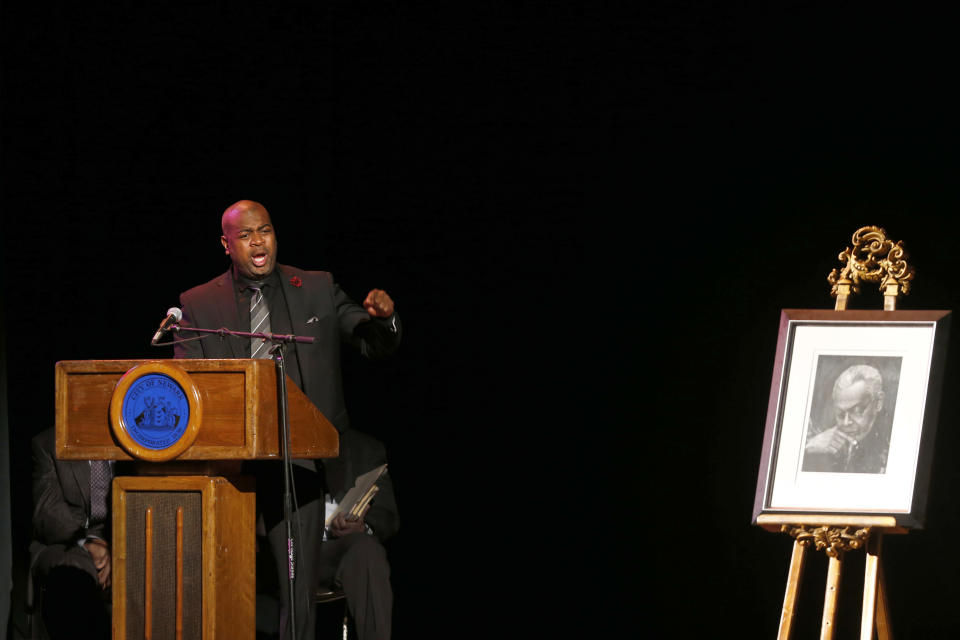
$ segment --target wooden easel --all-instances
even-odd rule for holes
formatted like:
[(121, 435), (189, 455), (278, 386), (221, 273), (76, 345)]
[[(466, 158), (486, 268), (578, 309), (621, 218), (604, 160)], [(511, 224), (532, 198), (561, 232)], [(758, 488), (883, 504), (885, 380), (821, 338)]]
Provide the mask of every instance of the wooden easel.
[[(908, 529), (898, 526), (893, 516), (762, 514), (757, 517), (757, 524), (768, 530), (787, 533), (795, 539), (791, 558), (777, 640), (788, 640), (791, 636), (806, 550), (811, 546), (826, 553), (829, 561), (820, 639), (831, 640), (834, 636), (837, 606), (844, 552), (865, 548), (866, 557), (860, 640), (873, 640), (875, 631), (879, 640), (893, 640), (881, 562), (882, 538), (884, 534), (906, 534)], [(853, 247), (848, 247), (838, 257), (845, 265), (839, 272), (835, 268), (827, 277), (832, 286), (831, 293), (836, 299), (835, 310), (845, 311), (850, 296), (859, 292), (860, 282), (879, 283), (884, 295), (884, 311), (895, 311), (898, 294), (907, 294), (914, 272), (906, 263), (902, 243), (888, 240), (883, 229), (873, 226), (860, 228), (852, 235)]]
[(834, 634), (839, 588), (843, 564), (843, 556), (846, 551), (866, 548), (866, 562), (860, 639), (873, 640), (875, 629), (879, 640), (893, 640), (881, 562), (882, 535), (886, 533), (905, 534), (907, 530), (898, 526), (892, 516), (859, 516), (787, 515), (760, 514), (756, 523), (768, 530), (787, 533), (795, 538), (777, 639), (788, 640), (791, 636), (800, 584), (802, 578), (806, 551), (810, 547), (825, 551), (829, 558), (820, 640), (832, 640)]

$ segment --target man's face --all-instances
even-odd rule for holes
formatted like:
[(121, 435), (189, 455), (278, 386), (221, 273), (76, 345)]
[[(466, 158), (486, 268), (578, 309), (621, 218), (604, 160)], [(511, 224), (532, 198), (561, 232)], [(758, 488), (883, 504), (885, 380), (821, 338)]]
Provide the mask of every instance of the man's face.
[(840, 387), (835, 390), (834, 397), (835, 418), (837, 427), (844, 433), (856, 439), (862, 438), (869, 433), (881, 407), (882, 399), (873, 397), (869, 391), (864, 381), (860, 380), (845, 388)]
[(221, 241), (227, 253), (240, 274), (252, 280), (258, 280), (267, 276), (274, 270), (276, 263), (276, 237), (268, 212), (258, 204), (247, 207), (236, 207), (227, 211), (223, 218), (223, 234)]

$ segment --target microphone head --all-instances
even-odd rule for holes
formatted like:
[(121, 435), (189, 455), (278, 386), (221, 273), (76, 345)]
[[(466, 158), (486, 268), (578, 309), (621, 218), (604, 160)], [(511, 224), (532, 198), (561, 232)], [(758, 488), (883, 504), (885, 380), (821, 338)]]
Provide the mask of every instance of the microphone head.
[(168, 309), (167, 314), (169, 316), (173, 316), (176, 323), (177, 322), (181, 321), (182, 317), (182, 310), (176, 307), (172, 307)]

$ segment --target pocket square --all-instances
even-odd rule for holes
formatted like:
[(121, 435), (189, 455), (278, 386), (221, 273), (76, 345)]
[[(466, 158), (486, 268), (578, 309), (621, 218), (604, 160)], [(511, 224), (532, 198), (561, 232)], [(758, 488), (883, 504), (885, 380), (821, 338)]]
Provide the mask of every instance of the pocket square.
[(317, 316), (313, 316), (309, 318), (306, 323), (307, 324), (315, 323), (319, 321), (319, 319)]

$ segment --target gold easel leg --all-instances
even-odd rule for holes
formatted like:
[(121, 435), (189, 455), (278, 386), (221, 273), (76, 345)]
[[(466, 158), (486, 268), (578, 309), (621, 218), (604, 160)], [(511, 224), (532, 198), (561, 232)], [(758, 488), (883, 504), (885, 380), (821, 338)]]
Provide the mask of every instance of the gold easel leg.
[(884, 573), (881, 565), (878, 564), (878, 592), (876, 620), (877, 620), (877, 633), (879, 640), (893, 640), (892, 626), (889, 612)]
[(865, 571), (863, 601), (860, 640), (873, 640), (877, 609), (878, 584), (880, 552), (882, 543), (882, 534), (874, 533), (868, 540), (865, 563)]
[(842, 568), (841, 556), (838, 552), (838, 556), (830, 556), (826, 587), (821, 633), (820, 640), (832, 640), (834, 635), (836, 612)]
[(861, 630), (861, 640), (873, 640), (875, 628), (879, 640), (893, 640), (886, 596), (884, 579), (881, 562), (882, 534), (877, 533), (870, 537), (867, 548), (863, 608)]
[(778, 634), (778, 640), (789, 640), (794, 622), (799, 587), (803, 573), (806, 547), (795, 540), (793, 547), (792, 555)]
[(847, 302), (849, 295), (848, 293), (844, 293), (842, 287), (840, 292), (837, 294), (835, 304), (835, 310), (842, 311), (847, 309)]

